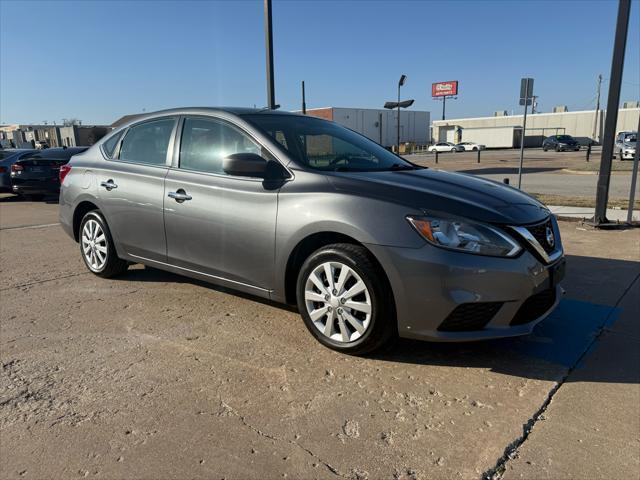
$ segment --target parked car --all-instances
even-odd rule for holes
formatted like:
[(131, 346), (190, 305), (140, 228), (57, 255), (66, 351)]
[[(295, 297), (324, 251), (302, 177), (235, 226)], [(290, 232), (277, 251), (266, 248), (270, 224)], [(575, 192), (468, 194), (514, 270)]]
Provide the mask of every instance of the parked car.
[(396, 336), (443, 341), (475, 340), (527, 334), (557, 306), (565, 263), (558, 225), (548, 209), (528, 195), (507, 185), (473, 176), (424, 168), (408, 162), (361, 135), (328, 120), (270, 110), (193, 108), (161, 111), (144, 116), (115, 131), (61, 168), (60, 222), (65, 231), (80, 244), (80, 254), (88, 270), (106, 279), (125, 272), (132, 261), (214, 283), (274, 301), (296, 305), (309, 332), (328, 348), (356, 354), (372, 351)]
[(86, 151), (89, 147), (63, 147), (61, 148), (50, 148), (26, 155), (11, 165), (10, 174), (12, 192), (19, 195), (26, 195), (35, 199), (48, 195), (58, 194), (60, 186), (59, 177), (59, 171), (61, 166), (67, 163), (72, 156)]
[(35, 141), (35, 148), (39, 150), (47, 149), (50, 148), (50, 147), (47, 141)]
[(461, 152), (465, 150), (464, 146), (459, 145), (449, 142), (441, 142), (430, 146), (428, 149), (429, 152)]
[(473, 142), (463, 142), (456, 145), (461, 146), (462, 146), (464, 151), (475, 151), (482, 150), (486, 149), (486, 146), (482, 144), (478, 144)]
[(11, 170), (11, 165), (15, 162), (35, 151), (34, 149), (4, 149), (0, 151), (0, 193), (12, 193), (11, 182), (11, 178), (10, 174)]
[(576, 151), (580, 150), (580, 144), (572, 136), (568, 135), (555, 135), (548, 137), (544, 140), (542, 145), (543, 151), (554, 150), (558, 152), (563, 151)]
[(614, 147), (614, 158), (619, 156), (621, 160), (629, 159), (633, 160), (636, 152), (637, 144), (637, 132), (621, 132), (617, 135)]

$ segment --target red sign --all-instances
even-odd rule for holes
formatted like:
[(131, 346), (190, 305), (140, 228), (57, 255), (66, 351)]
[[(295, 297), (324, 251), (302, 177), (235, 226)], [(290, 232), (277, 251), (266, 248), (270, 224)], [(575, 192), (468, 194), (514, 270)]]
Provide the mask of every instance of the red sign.
[(446, 82), (438, 82), (432, 84), (432, 97), (453, 96), (458, 94), (458, 81), (448, 81)]

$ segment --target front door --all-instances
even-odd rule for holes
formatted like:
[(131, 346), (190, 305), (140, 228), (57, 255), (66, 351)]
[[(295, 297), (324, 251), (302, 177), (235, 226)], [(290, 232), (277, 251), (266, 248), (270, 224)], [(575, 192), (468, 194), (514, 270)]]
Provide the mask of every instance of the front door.
[(245, 290), (256, 289), (257, 294), (273, 289), (274, 248), (278, 190), (265, 188), (261, 179), (231, 176), (222, 171), (222, 158), (233, 153), (261, 153), (261, 147), (237, 127), (223, 120), (210, 117), (186, 117), (183, 123), (179, 150), (179, 162), (177, 168), (171, 168), (166, 178), (164, 199), (168, 257), (168, 262), (178, 267), (208, 275)]
[(168, 117), (137, 124), (128, 129), (122, 141), (117, 158), (105, 161), (96, 172), (98, 183), (98, 197), (118, 251), (141, 258), (166, 262), (166, 244), (163, 215), (164, 179), (168, 170), (168, 153), (177, 118)]

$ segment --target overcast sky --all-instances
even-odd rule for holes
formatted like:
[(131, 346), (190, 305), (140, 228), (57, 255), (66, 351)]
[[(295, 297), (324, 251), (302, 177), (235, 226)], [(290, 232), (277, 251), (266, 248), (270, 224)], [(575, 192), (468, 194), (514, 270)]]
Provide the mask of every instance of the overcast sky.
[[(447, 103), (447, 118), (491, 115), (496, 110), (520, 111), (517, 100), (521, 76), (533, 76), (541, 111), (550, 111), (555, 105), (566, 104), (571, 111), (594, 108), (597, 74), (604, 74), (602, 104), (606, 102), (618, 1), (327, 1), (273, 1), (276, 101), (286, 110), (300, 109), (300, 80), (307, 82), (307, 108), (330, 106), (378, 108), (395, 97), (399, 75), (408, 75), (402, 98), (415, 98), (413, 109), (429, 110), (436, 119), (441, 116), (441, 103), (430, 99), (432, 81), (460, 80), (460, 96)], [(124, 114), (181, 106), (264, 106), (266, 102), (263, 9), (262, 1), (88, 1), (84, 2), (0, 0), (0, 123), (60, 122), (64, 118), (77, 117), (87, 124), (110, 123)], [(640, 98), (640, 0), (633, 0), (621, 101)]]

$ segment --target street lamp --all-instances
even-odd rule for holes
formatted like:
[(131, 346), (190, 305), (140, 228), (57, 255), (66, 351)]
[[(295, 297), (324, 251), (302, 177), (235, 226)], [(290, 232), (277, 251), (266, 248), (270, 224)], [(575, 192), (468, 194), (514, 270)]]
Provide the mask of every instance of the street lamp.
[(388, 109), (392, 109), (397, 108), (397, 152), (399, 155), (400, 137), (400, 108), (407, 108), (414, 103), (414, 99), (402, 101), (400, 99), (400, 92), (401, 86), (403, 86), (405, 82), (407, 77), (403, 74), (400, 78), (398, 84), (398, 97), (397, 102), (385, 102), (384, 108)]

